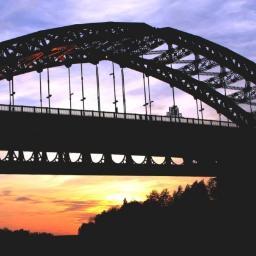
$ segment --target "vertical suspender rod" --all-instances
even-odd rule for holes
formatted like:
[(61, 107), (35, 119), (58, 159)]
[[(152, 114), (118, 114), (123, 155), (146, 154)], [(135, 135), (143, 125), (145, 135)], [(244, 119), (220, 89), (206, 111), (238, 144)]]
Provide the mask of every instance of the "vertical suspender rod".
[(147, 77), (148, 81), (148, 89), (149, 103), (149, 108), (150, 116), (152, 113), (152, 103), (155, 102), (151, 100), (150, 84), (149, 77), (149, 76)]
[(99, 113), (101, 110), (100, 95), (100, 89), (99, 76), (98, 65), (96, 65), (96, 74), (97, 88), (97, 94), (98, 108)]
[(176, 106), (175, 97), (175, 90), (173, 86), (172, 85), (172, 89), (173, 103), (174, 108)]
[(11, 92), (12, 100), (12, 104), (14, 107), (14, 97), (15, 93), (14, 88), (14, 79), (12, 76), (11, 84), (11, 88), (12, 94)]
[(118, 113), (118, 110), (117, 105), (118, 101), (116, 95), (116, 86), (115, 75), (115, 71), (114, 64), (112, 61), (112, 72), (113, 73), (109, 74), (113, 76), (113, 82), (114, 96), (114, 101), (113, 103), (115, 107), (115, 113)]
[(82, 93), (82, 97), (81, 102), (82, 100), (82, 104), (83, 112), (85, 110), (85, 106), (84, 102), (86, 98), (85, 99), (84, 92), (84, 84), (83, 71), (83, 67), (82, 62), (80, 66), (81, 76), (81, 85)]
[(200, 110), (199, 110), (201, 113), (201, 119), (204, 120), (204, 118), (203, 113), (204, 109), (202, 105), (202, 101), (200, 99)]
[(70, 111), (72, 108), (72, 97), (73, 93), (71, 91), (71, 82), (70, 71), (70, 67), (68, 67), (68, 75), (69, 89), (69, 101)]
[(42, 109), (43, 104), (42, 103), (42, 79), (41, 72), (39, 72), (39, 77), (40, 89), (39, 87), (40, 91), (40, 106)]
[(122, 89), (123, 103), (123, 109), (125, 115), (126, 113), (126, 103), (125, 88), (125, 84), (124, 75), (124, 71), (122, 67), (121, 70), (122, 84)]
[(12, 95), (11, 97), (12, 93), (11, 80), (9, 80), (9, 104), (11, 107), (12, 103)]
[[(196, 66), (197, 73), (198, 77), (198, 81), (200, 81), (199, 66), (199, 55), (196, 54), (195, 56)], [(201, 99), (200, 102), (200, 107), (199, 112), (201, 112), (201, 118), (202, 120), (204, 119), (203, 112), (204, 110)]]
[(47, 77), (48, 91), (48, 96), (46, 97), (48, 100), (48, 106), (50, 110), (51, 107), (51, 99), (52, 95), (50, 93), (50, 81), (49, 68), (47, 68)]
[(148, 115), (147, 106), (148, 105), (146, 97), (146, 90), (145, 79), (145, 75), (143, 72), (143, 82), (144, 96), (144, 105), (143, 105), (145, 108), (145, 114)]
[(196, 98), (196, 104), (197, 116), (198, 121), (199, 119), (199, 113), (198, 100)]
[(10, 105), (14, 106), (14, 97), (15, 93), (14, 88), (14, 83), (13, 76), (9, 81), (9, 105), (12, 106)]

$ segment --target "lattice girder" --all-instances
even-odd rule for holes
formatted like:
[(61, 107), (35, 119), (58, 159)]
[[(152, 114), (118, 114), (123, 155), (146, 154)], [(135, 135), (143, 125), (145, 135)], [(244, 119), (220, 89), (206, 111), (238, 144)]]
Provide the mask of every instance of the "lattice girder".
[[(96, 64), (101, 60), (111, 60), (123, 67), (128, 67), (147, 74), (170, 84), (184, 91), (201, 100), (241, 126), (255, 126), (255, 122), (252, 116), (241, 108), (231, 99), (217, 92), (213, 87), (221, 87), (222, 83), (228, 84), (243, 79), (256, 84), (256, 64), (242, 56), (226, 48), (202, 38), (171, 28), (155, 28), (143, 23), (122, 23), (109, 22), (105, 23), (82, 24), (47, 30), (20, 37), (0, 43), (0, 80), (5, 79), (9, 80), (18, 75), (36, 70), (40, 72), (44, 69), (62, 65), (68, 65), (79, 63), (91, 63)], [(205, 82), (199, 81), (191, 77), (198, 72), (207, 70), (218, 65), (229, 70), (225, 74), (211, 78)], [(181, 71), (170, 68), (167, 64), (173, 63), (191, 54), (198, 56), (198, 59), (183, 67)], [(157, 57), (150, 60), (139, 57), (165, 43), (170, 47), (164, 53)]]

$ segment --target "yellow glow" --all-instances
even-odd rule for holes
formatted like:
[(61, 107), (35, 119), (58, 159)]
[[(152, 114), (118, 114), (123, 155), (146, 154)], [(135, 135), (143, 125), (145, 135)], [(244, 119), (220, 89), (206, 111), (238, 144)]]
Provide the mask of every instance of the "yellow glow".
[(140, 201), (145, 200), (147, 194), (154, 190), (160, 191), (165, 188), (169, 189), (171, 193), (180, 185), (185, 186), (192, 183), (196, 180), (201, 180), (201, 178), (193, 178), (189, 177), (185, 178), (173, 177), (140, 177), (98, 176), (58, 176), (54, 175), (50, 176), (14, 175), (0, 175), (0, 228), (7, 227), (13, 229), (27, 229), (32, 231), (49, 232), (56, 234), (76, 234), (78, 229), (82, 222), (86, 222), (96, 214), (115, 206), (122, 204), (125, 197), (128, 201), (135, 200)]

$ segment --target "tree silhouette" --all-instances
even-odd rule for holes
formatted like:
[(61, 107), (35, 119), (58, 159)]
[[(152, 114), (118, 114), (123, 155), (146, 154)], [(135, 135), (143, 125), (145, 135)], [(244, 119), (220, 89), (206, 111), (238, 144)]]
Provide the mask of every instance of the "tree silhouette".
[(217, 184), (217, 178), (211, 178), (208, 183), (208, 190), (210, 198), (210, 199), (215, 200), (219, 199), (218, 198), (218, 194), (219, 192)]
[[(210, 248), (212, 254), (218, 254), (217, 249), (221, 248), (220, 241), (224, 241), (227, 236), (227, 232), (221, 232), (226, 224), (224, 223), (218, 203), (218, 187), (217, 181), (214, 177), (206, 184), (202, 181), (187, 185), (184, 189), (180, 186), (171, 195), (167, 188), (159, 192), (153, 190), (146, 198), (144, 202), (131, 201), (123, 200), (123, 204), (118, 207), (113, 207), (95, 216), (87, 223), (82, 223), (78, 230), (78, 237), (55, 237), (47, 234), (33, 233), (24, 230), (14, 231), (14, 232), (7, 229), (0, 230), (0, 238), (3, 255), (18, 255), (12, 254), (12, 250), (19, 248), (19, 255), (33, 255), (38, 254), (38, 249), (42, 255), (80, 255), (80, 251), (92, 255), (147, 255), (151, 255), (176, 254), (181, 255), (207, 253)], [(9, 247), (8, 244), (16, 244), (17, 246)]]

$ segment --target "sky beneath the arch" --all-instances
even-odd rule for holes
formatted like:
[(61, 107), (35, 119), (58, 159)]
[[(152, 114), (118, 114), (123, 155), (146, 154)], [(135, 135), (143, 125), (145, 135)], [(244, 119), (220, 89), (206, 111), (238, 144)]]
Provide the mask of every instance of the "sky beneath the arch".
[[(0, 41), (6, 40), (40, 30), (80, 23), (102, 22), (109, 21), (144, 22), (156, 27), (171, 27), (204, 37), (227, 47), (255, 61), (256, 57), (256, 4), (254, 0), (149, 0), (145, 1), (131, 0), (126, 1), (114, 0), (79, 0), (53, 0), (49, 1), (29, 0), (0, 0)], [(22, 228), (29, 229), (33, 231), (46, 231), (58, 234), (75, 234), (80, 223), (86, 221), (95, 214), (111, 206), (119, 204), (125, 196), (128, 200), (143, 200), (152, 189), (160, 190), (168, 187), (172, 192), (179, 185), (185, 185), (194, 181), (194, 178), (152, 177), (116, 177), (42, 176), (12, 176), (0, 175), (0, 227), (8, 227), (13, 229)], [(38, 87), (37, 74), (31, 73), (15, 78), (16, 104), (38, 105)], [(135, 72), (127, 71), (126, 76), (128, 111), (143, 113), (143, 91), (141, 76)], [(51, 73), (53, 101), (53, 106), (60, 107), (68, 107), (66, 70), (62, 68), (55, 68)], [(153, 114), (165, 114), (169, 107), (171, 94), (169, 86), (151, 78), (153, 105)], [(102, 80), (103, 110), (113, 110), (110, 72), (112, 67), (106, 63), (99, 65)], [(86, 108), (96, 109), (96, 99), (94, 67), (87, 63), (85, 67), (86, 83)], [(195, 112), (192, 97), (177, 91), (176, 100), (184, 116), (195, 116)], [(78, 67), (74, 65), (71, 69), (74, 95), (73, 100), (74, 107), (81, 108), (79, 87)], [(0, 103), (8, 103), (7, 85), (6, 81), (0, 81)], [(43, 74), (43, 87), (44, 105), (46, 105), (46, 85), (45, 74)], [(206, 109), (206, 115), (209, 119), (216, 117), (216, 113), (211, 109)], [(121, 91), (119, 86), (117, 92), (121, 103)], [(120, 74), (117, 74), (117, 83), (120, 87)], [(4, 156), (4, 152), (0, 152), (0, 158)]]

